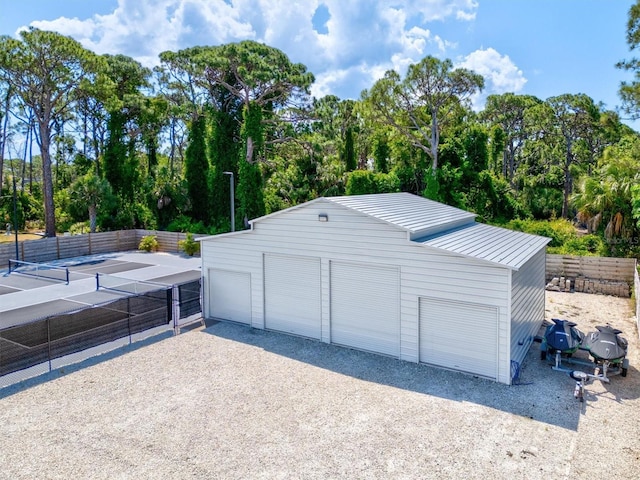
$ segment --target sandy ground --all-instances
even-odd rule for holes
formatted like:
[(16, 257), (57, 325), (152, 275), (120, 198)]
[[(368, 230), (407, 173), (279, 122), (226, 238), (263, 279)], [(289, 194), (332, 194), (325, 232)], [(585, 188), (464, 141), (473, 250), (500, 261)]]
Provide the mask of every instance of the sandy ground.
[(607, 321), (624, 331), (630, 342), (630, 375), (612, 377), (610, 383), (589, 383), (585, 404), (573, 399), (573, 382), (566, 373), (554, 371), (540, 357), (539, 344), (534, 344), (522, 367), (519, 385), (508, 386), (466, 375), (223, 322), (128, 350), (126, 354), (112, 355), (0, 391), (0, 479), (85, 478), (89, 479), (168, 478), (228, 479), (293, 478), (463, 478), (534, 479), (597, 478), (636, 479), (640, 468), (640, 360), (638, 336), (629, 300), (595, 295), (547, 292), (547, 318), (559, 316), (575, 320), (583, 330)]

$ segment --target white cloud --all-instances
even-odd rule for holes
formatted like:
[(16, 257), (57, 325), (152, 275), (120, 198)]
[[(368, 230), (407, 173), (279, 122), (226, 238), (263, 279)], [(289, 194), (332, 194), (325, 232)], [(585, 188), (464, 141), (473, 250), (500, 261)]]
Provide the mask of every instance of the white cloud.
[(476, 11), (479, 3), (475, 0), (407, 0), (404, 2), (399, 2), (409, 11), (419, 13), (426, 22), (437, 20), (444, 20), (450, 17), (454, 17), (458, 20), (465, 21), (471, 21), (475, 19)]
[(466, 56), (462, 62), (456, 66), (470, 69), (483, 76), (485, 80), (485, 88), (482, 94), (475, 96), (472, 101), (475, 110), (481, 109), (488, 94), (500, 94), (510, 92), (517, 93), (523, 89), (527, 81), (522, 71), (513, 62), (507, 55), (502, 55), (493, 48), (489, 48), (475, 51)]
[(477, 50), (466, 56), (464, 60), (459, 66), (472, 70), (484, 76), (487, 83), (485, 87), (493, 93), (518, 92), (523, 88), (527, 81), (522, 72), (512, 61), (507, 55), (502, 55), (492, 48), (481, 50)]
[[(357, 97), (363, 88), (368, 88), (388, 69), (405, 70), (408, 64), (417, 62), (428, 54), (444, 56), (454, 43), (431, 32), (428, 22), (473, 21), (478, 6), (475, 0), (339, 0), (299, 0), (292, 2), (277, 0), (118, 0), (118, 6), (111, 14), (94, 16), (88, 19), (66, 18), (31, 23), (37, 28), (53, 30), (72, 36), (97, 53), (124, 54), (134, 57), (146, 66), (157, 64), (159, 53), (166, 50), (177, 50), (197, 45), (215, 45), (247, 39), (259, 41), (283, 50), (292, 61), (304, 63), (318, 79), (313, 91), (333, 93), (342, 97)], [(326, 23), (326, 33), (319, 33), (313, 29), (312, 17), (320, 5), (327, 9), (329, 17)]]
[(191, 46), (207, 44), (217, 44), (255, 37), (251, 24), (240, 20), (237, 10), (222, 0), (118, 0), (118, 6), (112, 13), (105, 15), (95, 15), (87, 20), (71, 19), (62, 17), (52, 21), (37, 21), (30, 24), (41, 29), (54, 30), (77, 39), (86, 47), (98, 53), (125, 54), (144, 62), (148, 67), (158, 63), (158, 53), (167, 50), (176, 50)]
[(319, 98), (332, 94), (335, 90), (337, 85), (338, 85), (345, 81), (349, 74), (349, 70), (345, 69), (343, 70), (330, 70), (323, 72), (319, 75), (317, 75), (314, 84), (312, 85), (311, 92), (314, 97)]
[(62, 32), (77, 39), (90, 37), (96, 29), (96, 24), (92, 19), (86, 20), (81, 20), (76, 17), (72, 18), (61, 17), (56, 20), (50, 21), (34, 21), (31, 25), (42, 30), (53, 30)]

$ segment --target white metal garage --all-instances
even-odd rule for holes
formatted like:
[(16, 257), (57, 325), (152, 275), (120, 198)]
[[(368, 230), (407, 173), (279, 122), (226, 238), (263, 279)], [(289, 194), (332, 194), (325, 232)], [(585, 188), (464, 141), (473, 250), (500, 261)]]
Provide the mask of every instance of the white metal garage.
[(544, 274), (546, 238), (476, 223), (474, 214), (406, 193), (322, 198), (250, 221), (251, 230), (201, 238), (202, 270), (205, 274), (205, 315), (244, 322), (254, 326), (319, 339), (323, 341), (393, 356), (400, 359), (437, 365), (491, 378), (504, 383), (511, 383), (511, 362), (522, 362), (544, 318)]

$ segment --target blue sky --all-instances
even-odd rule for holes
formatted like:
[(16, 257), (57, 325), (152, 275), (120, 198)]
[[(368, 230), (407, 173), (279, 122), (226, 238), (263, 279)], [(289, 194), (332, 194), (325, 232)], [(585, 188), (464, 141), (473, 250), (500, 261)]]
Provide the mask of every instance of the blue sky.
[[(15, 35), (19, 28), (31, 25), (72, 36), (97, 53), (120, 53), (132, 56), (147, 66), (156, 64), (158, 53), (165, 50), (177, 50), (195, 45), (214, 45), (248, 39), (260, 41), (283, 50), (292, 61), (304, 63), (315, 76), (314, 95), (334, 94), (342, 98), (356, 98), (388, 69), (403, 70), (427, 55), (451, 59), (454, 64), (470, 68), (486, 76), (485, 94), (511, 92), (534, 95), (542, 99), (565, 93), (584, 93), (613, 110), (619, 105), (618, 88), (621, 81), (630, 79), (630, 75), (615, 68), (615, 62), (630, 56), (625, 39), (627, 15), (633, 0), (251, 0), (0, 0), (0, 34)], [(476, 100), (476, 107), (481, 108), (483, 100), (482, 96)]]

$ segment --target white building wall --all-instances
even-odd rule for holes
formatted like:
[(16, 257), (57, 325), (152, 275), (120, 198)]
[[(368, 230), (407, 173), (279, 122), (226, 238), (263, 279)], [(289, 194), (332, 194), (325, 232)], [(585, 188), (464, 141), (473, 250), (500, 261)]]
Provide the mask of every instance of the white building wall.
[[(281, 213), (255, 223), (253, 231), (212, 237), (202, 241), (201, 250), (204, 273), (210, 267), (234, 269), (251, 273), (253, 327), (264, 328), (264, 293), (262, 253), (314, 256), (321, 258), (322, 320), (322, 341), (330, 342), (329, 260), (350, 261), (400, 266), (401, 309), (400, 359), (418, 363), (419, 357), (418, 339), (419, 335), (419, 297), (424, 296), (466, 301), (498, 307), (500, 320), (499, 339), (499, 366), (498, 381), (506, 383), (510, 382), (509, 367), (509, 270), (472, 259), (453, 256), (440, 251), (409, 242), (406, 232), (385, 222), (364, 215), (326, 201), (318, 201)], [(318, 222), (320, 212), (329, 216), (327, 222)]]
[(402, 318), (402, 352), (405, 356), (400, 358), (412, 361), (419, 356), (419, 325), (418, 321), (419, 309), (419, 297), (433, 297), (446, 300), (459, 301), (496, 307), (498, 311), (498, 381), (510, 384), (509, 355), (509, 334), (508, 317), (509, 269), (488, 265), (472, 259), (453, 256), (438, 252), (431, 252), (423, 247), (408, 245), (413, 250), (412, 254), (417, 260), (409, 262), (402, 267), (402, 296), (401, 300)]
[[(251, 283), (252, 289), (251, 296), (252, 326), (259, 328), (264, 328), (264, 307), (263, 294), (264, 290), (262, 280), (263, 276), (262, 253), (258, 248), (247, 248), (250, 232), (246, 231), (233, 234), (218, 235), (214, 241), (205, 241), (201, 243), (201, 252), (203, 279), (203, 312), (206, 318), (211, 318), (211, 310), (208, 297), (209, 287), (209, 279), (206, 273), (210, 268), (247, 273), (251, 276)], [(257, 280), (261, 283), (256, 286)]]
[(526, 262), (518, 271), (513, 272), (512, 279), (511, 324), (511, 360), (522, 363), (544, 319), (545, 311), (545, 249), (543, 248)]

